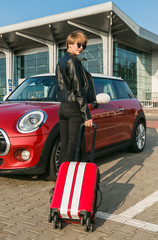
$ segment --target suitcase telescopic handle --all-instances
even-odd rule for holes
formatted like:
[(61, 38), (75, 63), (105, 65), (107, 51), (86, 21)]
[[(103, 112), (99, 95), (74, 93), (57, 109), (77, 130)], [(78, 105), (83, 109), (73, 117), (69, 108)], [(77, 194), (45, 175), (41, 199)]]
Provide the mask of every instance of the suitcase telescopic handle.
[[(82, 131), (85, 126), (85, 125), (83, 122), (80, 126), (80, 129), (78, 139), (76, 151), (75, 157), (75, 161), (77, 161), (79, 155), (80, 149), (81, 140), (82, 136), (84, 133), (84, 131)], [(93, 162), (94, 158), (94, 154), (95, 142), (96, 136), (97, 126), (94, 122), (93, 124), (94, 128), (93, 136), (92, 145), (91, 153), (90, 162)]]

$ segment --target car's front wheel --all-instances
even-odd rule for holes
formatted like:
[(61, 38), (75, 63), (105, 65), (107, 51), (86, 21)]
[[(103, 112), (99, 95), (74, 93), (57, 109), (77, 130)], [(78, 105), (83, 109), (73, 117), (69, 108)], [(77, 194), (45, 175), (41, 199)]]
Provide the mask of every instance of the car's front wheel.
[(146, 129), (145, 124), (144, 122), (140, 120), (137, 125), (134, 131), (132, 142), (131, 146), (128, 147), (129, 151), (132, 152), (139, 153), (137, 152), (142, 152), (145, 146), (146, 140)]
[(52, 152), (51, 152), (49, 164), (47, 174), (47, 180), (51, 180), (55, 181), (56, 179), (57, 173), (59, 169), (59, 161), (60, 145), (60, 138), (58, 137), (55, 142), (53, 146)]

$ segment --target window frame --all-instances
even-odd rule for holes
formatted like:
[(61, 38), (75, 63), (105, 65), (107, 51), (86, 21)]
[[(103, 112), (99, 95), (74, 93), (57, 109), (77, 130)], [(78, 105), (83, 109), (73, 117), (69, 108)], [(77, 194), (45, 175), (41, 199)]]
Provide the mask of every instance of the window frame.
[[(101, 93), (100, 91), (97, 91), (97, 85), (96, 87), (97, 79), (103, 81), (103, 82), (105, 81), (111, 84), (110, 85), (110, 86), (113, 93), (113, 97), (110, 96), (111, 94), (108, 94), (109, 93), (106, 91), (102, 91), (102, 93), (106, 93), (106, 95), (107, 93), (110, 97), (110, 101), (123, 100), (130, 99), (134, 98), (134, 96), (131, 90), (128, 85), (124, 80), (120, 79), (103, 78), (99, 77), (93, 77), (94, 81), (94, 82), (96, 93), (97, 94)], [(116, 82), (120, 83), (119, 82), (125, 86), (124, 89), (126, 89), (127, 94), (125, 98), (125, 96), (121, 96), (121, 94), (119, 93), (117, 88), (116, 87), (115, 81)], [(103, 86), (102, 87), (103, 89)]]

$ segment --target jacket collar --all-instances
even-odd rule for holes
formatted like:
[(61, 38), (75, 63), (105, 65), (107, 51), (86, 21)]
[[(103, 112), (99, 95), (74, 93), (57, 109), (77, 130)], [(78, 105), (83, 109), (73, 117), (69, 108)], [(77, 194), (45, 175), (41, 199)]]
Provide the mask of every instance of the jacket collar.
[(70, 57), (75, 58), (77, 58), (76, 55), (73, 54), (67, 51), (66, 54), (67, 55)]
[(87, 59), (85, 58), (80, 58), (73, 54), (67, 51), (66, 54), (72, 58), (75, 58), (80, 61), (87, 61)]

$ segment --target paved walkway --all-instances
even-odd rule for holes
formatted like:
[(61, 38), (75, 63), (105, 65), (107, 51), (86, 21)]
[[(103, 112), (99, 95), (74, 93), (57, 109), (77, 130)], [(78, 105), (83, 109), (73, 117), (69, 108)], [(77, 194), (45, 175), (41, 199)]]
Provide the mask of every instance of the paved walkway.
[(158, 130), (158, 121), (147, 121), (147, 128), (153, 128)]
[(158, 240), (158, 179), (157, 175), (158, 169), (158, 135), (156, 121), (152, 122), (148, 119), (147, 124), (147, 143), (143, 152), (139, 154), (134, 154), (130, 153), (125, 149), (97, 159), (96, 162), (100, 170), (101, 176), (101, 188), (103, 195), (103, 201), (97, 213), (97, 217), (94, 226), (94, 233), (88, 233), (84, 232), (83, 227), (79, 225), (71, 224), (67, 225), (65, 224), (62, 230), (54, 230), (52, 224), (47, 222), (49, 211), (49, 197), (48, 190), (56, 184), (53, 182), (48, 182), (41, 178), (22, 177), (0, 176), (0, 240), (90, 240)]
[(147, 128), (149, 128), (149, 130), (152, 129), (156, 129), (157, 133), (158, 131), (158, 110), (145, 110), (145, 112), (147, 123)]

